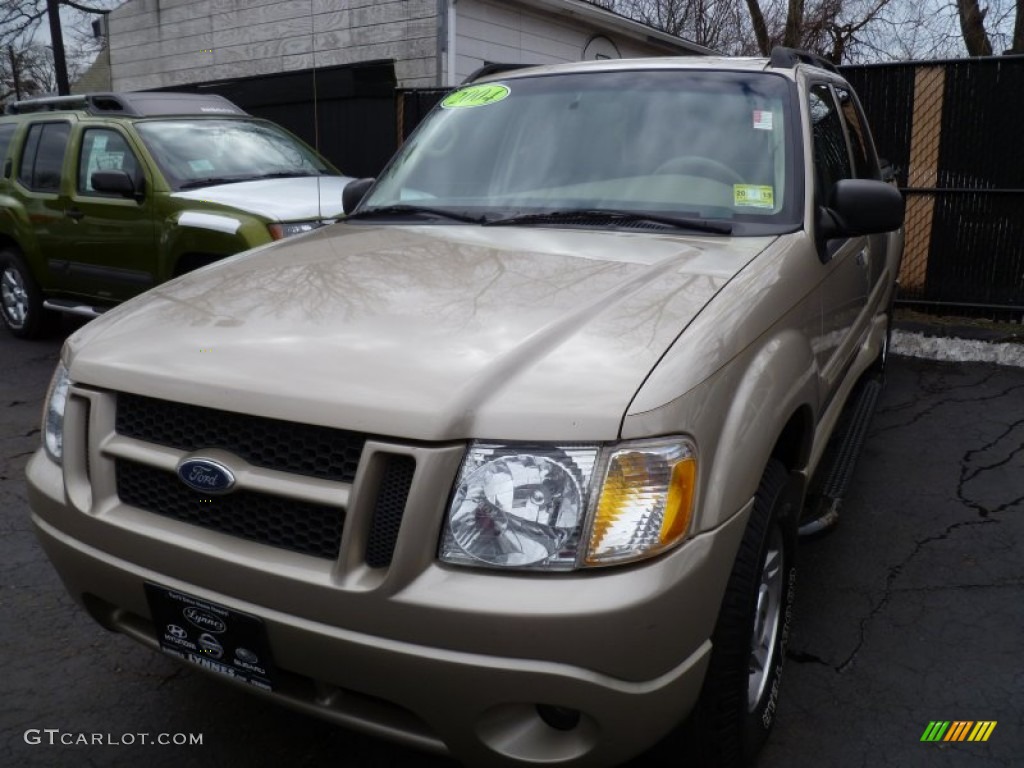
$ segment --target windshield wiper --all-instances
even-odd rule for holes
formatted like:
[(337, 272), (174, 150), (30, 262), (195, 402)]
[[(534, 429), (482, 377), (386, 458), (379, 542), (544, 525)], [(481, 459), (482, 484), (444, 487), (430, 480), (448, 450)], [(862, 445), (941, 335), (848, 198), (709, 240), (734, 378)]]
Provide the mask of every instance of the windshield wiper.
[(178, 190), (182, 190), (215, 185), (242, 182), (252, 180), (252, 176), (234, 176), (232, 177), (209, 177), (189, 180), (182, 183), (178, 186)]
[(289, 171), (278, 171), (255, 174), (249, 178), (253, 180), (262, 179), (286, 178), (313, 177), (324, 175), (331, 175), (327, 172), (314, 169), (297, 170), (297, 169)]
[(700, 218), (681, 217), (637, 211), (600, 209), (560, 209), (550, 211), (515, 215), (485, 222), (484, 226), (493, 226), (571, 222), (583, 225), (603, 225), (639, 222), (650, 222), (673, 227), (718, 234), (732, 234), (733, 228), (731, 223)]
[(476, 216), (446, 209), (426, 206), (403, 204), (389, 205), (369, 208), (360, 210), (348, 215), (347, 220), (384, 216), (401, 215), (424, 215), (445, 218), (457, 221), (478, 224), (484, 223), (487, 219), (482, 216)]

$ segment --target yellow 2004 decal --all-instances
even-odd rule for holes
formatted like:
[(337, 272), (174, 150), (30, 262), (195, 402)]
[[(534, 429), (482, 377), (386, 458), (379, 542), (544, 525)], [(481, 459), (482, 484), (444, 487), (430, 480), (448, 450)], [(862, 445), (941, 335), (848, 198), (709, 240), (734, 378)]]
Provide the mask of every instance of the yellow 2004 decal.
[(447, 109), (477, 107), (492, 104), (504, 100), (511, 90), (506, 86), (498, 84), (481, 84), (458, 90), (450, 94), (442, 101), (441, 106)]

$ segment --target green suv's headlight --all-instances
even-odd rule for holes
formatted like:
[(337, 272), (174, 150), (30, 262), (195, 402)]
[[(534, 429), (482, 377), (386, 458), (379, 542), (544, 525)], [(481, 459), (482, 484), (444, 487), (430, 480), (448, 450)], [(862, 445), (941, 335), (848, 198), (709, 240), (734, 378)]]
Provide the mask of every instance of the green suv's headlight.
[(61, 463), (63, 450), (63, 426), (65, 409), (70, 382), (67, 369), (61, 362), (54, 373), (49, 388), (43, 419), (42, 431), (43, 435), (43, 445), (46, 452), (55, 462)]
[(269, 224), (268, 229), (271, 235), (274, 240), (279, 240), (296, 235), (306, 233), (327, 225), (334, 222), (332, 220), (311, 220), (313, 221), (291, 222)]
[(440, 547), (440, 559), (447, 563), (547, 570), (565, 570), (637, 560), (657, 554), (681, 541), (689, 530), (696, 473), (695, 450), (687, 440), (672, 439), (621, 444), (604, 448), (594, 445), (530, 445), (471, 443), (457, 480)]

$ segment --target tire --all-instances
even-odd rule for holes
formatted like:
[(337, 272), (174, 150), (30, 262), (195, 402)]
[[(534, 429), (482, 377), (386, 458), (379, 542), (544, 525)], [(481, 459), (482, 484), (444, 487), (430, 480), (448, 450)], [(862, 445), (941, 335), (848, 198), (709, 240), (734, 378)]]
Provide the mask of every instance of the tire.
[(42, 337), (53, 331), (57, 315), (43, 308), (43, 300), (41, 292), (20, 254), (12, 248), (0, 249), (0, 318), (14, 337), (29, 339)]
[(773, 458), (765, 469), (756, 494), (754, 506), (735, 560), (712, 639), (713, 649), (696, 714), (698, 746), (703, 766), (734, 768), (749, 765), (766, 740), (774, 724), (785, 653), (791, 626), (795, 576), (796, 523), (800, 500), (792, 490), (789, 473), (781, 462)]

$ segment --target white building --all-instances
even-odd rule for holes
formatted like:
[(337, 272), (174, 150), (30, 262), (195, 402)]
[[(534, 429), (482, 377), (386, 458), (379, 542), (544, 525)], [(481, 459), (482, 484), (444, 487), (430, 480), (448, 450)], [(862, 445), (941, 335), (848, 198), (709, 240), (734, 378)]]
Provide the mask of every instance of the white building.
[(517, 63), (551, 63), (586, 59), (711, 53), (706, 49), (579, 0), (130, 0), (107, 16), (108, 48), (104, 57), (76, 90), (139, 90), (369, 62), (392, 61), (398, 87), (432, 87), (453, 85), (486, 62)]

